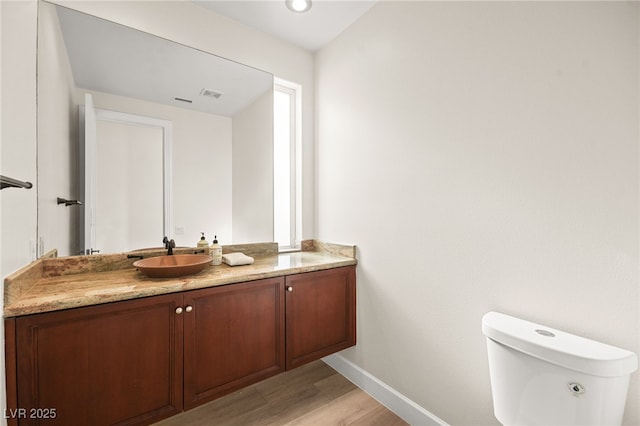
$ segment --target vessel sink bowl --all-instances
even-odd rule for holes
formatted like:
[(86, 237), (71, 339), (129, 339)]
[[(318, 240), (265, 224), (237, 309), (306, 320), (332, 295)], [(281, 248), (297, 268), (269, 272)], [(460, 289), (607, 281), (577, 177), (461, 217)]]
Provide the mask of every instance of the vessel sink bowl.
[(199, 254), (175, 254), (177, 255), (160, 256), (139, 260), (133, 263), (133, 266), (137, 268), (140, 272), (149, 277), (154, 278), (175, 278), (195, 274), (203, 270), (213, 260), (211, 256)]

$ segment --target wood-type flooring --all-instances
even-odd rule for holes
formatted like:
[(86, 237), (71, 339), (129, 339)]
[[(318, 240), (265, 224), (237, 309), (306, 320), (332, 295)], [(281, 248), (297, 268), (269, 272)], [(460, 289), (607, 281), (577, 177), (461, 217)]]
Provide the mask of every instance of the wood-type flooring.
[(398, 426), (408, 424), (354, 385), (322, 361), (316, 361), (265, 380), (155, 424), (155, 426), (222, 426), (315, 425), (321, 426), (344, 425)]

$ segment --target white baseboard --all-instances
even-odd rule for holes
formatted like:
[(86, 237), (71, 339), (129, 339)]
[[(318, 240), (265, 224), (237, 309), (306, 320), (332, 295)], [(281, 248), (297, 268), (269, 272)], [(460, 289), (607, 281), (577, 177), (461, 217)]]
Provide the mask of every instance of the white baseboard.
[(339, 354), (334, 354), (321, 359), (326, 363), (357, 386), (363, 390), (395, 414), (411, 425), (416, 426), (448, 426), (448, 424), (439, 418), (358, 366), (354, 364)]

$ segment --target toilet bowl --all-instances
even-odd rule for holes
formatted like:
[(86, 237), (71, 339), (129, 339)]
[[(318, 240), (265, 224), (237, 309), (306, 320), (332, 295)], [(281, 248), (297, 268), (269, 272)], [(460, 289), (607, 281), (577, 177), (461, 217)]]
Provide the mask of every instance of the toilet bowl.
[(482, 330), (486, 337), (494, 411), (496, 417), (503, 425), (589, 425), (600, 426), (621, 424), (631, 374), (638, 368), (637, 354), (629, 351), (496, 312), (489, 312), (482, 318)]

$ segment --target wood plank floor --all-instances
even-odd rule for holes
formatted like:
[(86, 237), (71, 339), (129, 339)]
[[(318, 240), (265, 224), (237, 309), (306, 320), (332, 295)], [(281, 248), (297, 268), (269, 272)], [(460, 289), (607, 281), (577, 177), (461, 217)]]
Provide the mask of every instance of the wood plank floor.
[(316, 361), (258, 383), (246, 388), (160, 422), (155, 426), (191, 425), (195, 426), (296, 425), (359, 425), (399, 426), (408, 424), (354, 385), (322, 361)]

